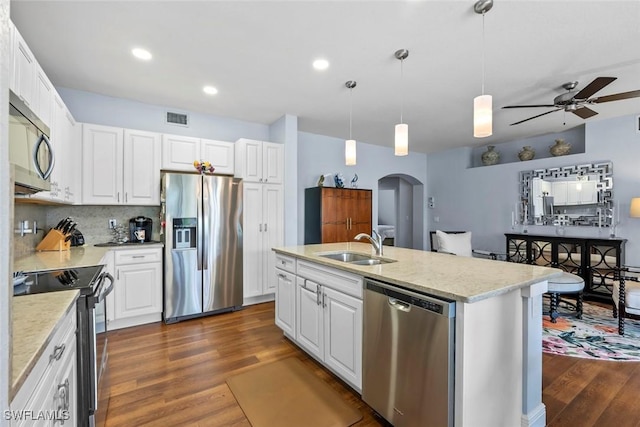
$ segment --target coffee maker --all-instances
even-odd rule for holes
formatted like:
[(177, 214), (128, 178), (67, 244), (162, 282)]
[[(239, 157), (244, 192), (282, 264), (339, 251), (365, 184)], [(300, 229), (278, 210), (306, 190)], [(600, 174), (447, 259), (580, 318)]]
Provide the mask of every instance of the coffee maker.
[(130, 242), (137, 242), (142, 243), (151, 241), (152, 229), (152, 219), (147, 217), (139, 216), (129, 220), (129, 228), (130, 234), (129, 238)]

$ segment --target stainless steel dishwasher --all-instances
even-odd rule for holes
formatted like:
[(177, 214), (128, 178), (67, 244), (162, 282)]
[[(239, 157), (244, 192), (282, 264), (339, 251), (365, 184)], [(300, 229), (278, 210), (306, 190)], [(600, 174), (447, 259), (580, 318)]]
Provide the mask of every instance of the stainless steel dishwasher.
[(454, 386), (454, 346), (455, 302), (446, 301), (435, 297), (406, 290), (393, 285), (365, 278), (363, 356), (363, 378), (362, 397), (364, 401), (389, 422), (398, 427), (413, 426), (453, 426)]

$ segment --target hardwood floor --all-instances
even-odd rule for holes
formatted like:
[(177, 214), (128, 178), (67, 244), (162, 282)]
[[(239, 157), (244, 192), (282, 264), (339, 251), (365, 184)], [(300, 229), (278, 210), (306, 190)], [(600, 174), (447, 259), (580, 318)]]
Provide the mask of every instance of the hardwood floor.
[[(225, 383), (227, 377), (254, 367), (288, 357), (297, 357), (317, 375), (343, 396), (344, 400), (361, 410), (363, 418), (356, 426), (378, 426), (384, 424), (356, 393), (290, 342), (274, 324), (274, 303), (266, 303), (249, 307), (241, 311), (186, 321), (168, 326), (158, 323), (114, 331), (109, 335), (109, 348), (111, 396), (107, 417), (107, 426), (251, 426)], [(602, 362), (543, 354), (543, 400), (547, 407), (547, 422), (550, 427), (579, 426), (629, 426), (640, 427), (640, 363), (622, 362)]]

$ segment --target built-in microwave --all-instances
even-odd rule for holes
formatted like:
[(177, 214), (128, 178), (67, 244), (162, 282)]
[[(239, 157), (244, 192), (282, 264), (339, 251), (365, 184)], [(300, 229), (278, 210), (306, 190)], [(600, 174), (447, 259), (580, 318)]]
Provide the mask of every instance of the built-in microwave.
[(38, 118), (16, 94), (10, 91), (9, 120), (9, 140), (10, 162), (13, 166), (15, 185), (14, 194), (32, 194), (37, 192), (50, 190), (50, 184), (49, 179), (54, 167), (55, 161), (54, 153), (49, 139), (50, 133), (49, 127)]

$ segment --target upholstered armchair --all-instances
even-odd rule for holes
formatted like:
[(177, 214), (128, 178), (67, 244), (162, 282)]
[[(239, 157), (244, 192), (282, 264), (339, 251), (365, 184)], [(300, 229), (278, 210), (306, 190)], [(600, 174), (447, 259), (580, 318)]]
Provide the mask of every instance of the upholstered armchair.
[(495, 260), (502, 254), (484, 250), (472, 249), (471, 238), (472, 233), (463, 231), (445, 231), (437, 230), (435, 231), (430, 231), (430, 243), (431, 251), (436, 252), (446, 253), (469, 257), (474, 256), (489, 258)]

